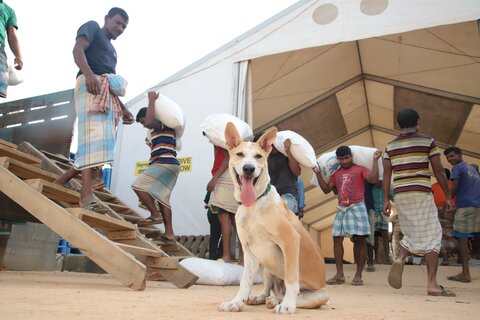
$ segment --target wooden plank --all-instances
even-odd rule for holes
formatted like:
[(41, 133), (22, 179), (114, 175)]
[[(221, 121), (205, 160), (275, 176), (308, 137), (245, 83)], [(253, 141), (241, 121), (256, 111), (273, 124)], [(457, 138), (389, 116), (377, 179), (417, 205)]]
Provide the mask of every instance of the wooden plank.
[(111, 203), (115, 201), (116, 200), (118, 201), (117, 197), (114, 195), (106, 192), (98, 191), (94, 191), (94, 194), (100, 199), (105, 202), (109, 202)]
[[(182, 266), (180, 264), (178, 270), (162, 269), (157, 269), (153, 268), (153, 270), (157, 270), (164, 276), (166, 280), (170, 282), (179, 288), (187, 288), (194, 284), (198, 278), (192, 273)], [(148, 241), (142, 237), (138, 237), (134, 240), (119, 240), (118, 242), (131, 245), (138, 246), (142, 246), (146, 248), (150, 248), (166, 254), (164, 250), (157, 247), (152, 241)], [(193, 256), (189, 251), (185, 249), (185, 252), (177, 249), (177, 255), (182, 256)], [(173, 246), (177, 248), (183, 248), (183, 246), (174, 244)], [(143, 262), (147, 263), (146, 262), (147, 257), (143, 257)]]
[(71, 214), (67, 211), (39, 193), (32, 191), (32, 188), (6, 169), (0, 166), (0, 190), (46, 225), (53, 231), (81, 250), (84, 254), (111, 275), (125, 285), (135, 290), (144, 290), (146, 282), (146, 267), (136, 259), (127, 254), (114, 243)]
[(57, 161), (53, 161), (58, 167), (64, 170), (69, 170), (72, 166), (71, 164), (67, 164), (62, 162)]
[(166, 254), (158, 250), (156, 250), (125, 244), (121, 243), (117, 243), (117, 246), (122, 249), (134, 255), (144, 256), (153, 257), (162, 257)]
[(205, 236), (200, 246), (197, 254), (196, 255), (197, 257), (202, 258), (206, 258), (206, 252), (208, 251), (209, 247), (209, 245), (210, 235), (205, 235)]
[(24, 179), (34, 179), (38, 178), (49, 181), (53, 181), (57, 179), (59, 175), (44, 170), (39, 168), (8, 157), (8, 170), (17, 176)]
[(9, 158), (7, 157), (0, 157), (0, 166), (5, 168), (8, 169), (9, 165)]
[(61, 174), (65, 171), (64, 170), (60, 168), (50, 159), (42, 153), (39, 151), (29, 143), (25, 141), (22, 141), (18, 146), (18, 150), (39, 158), (42, 161), (41, 168), (47, 171), (52, 172), (57, 174)]
[(41, 160), (36, 157), (17, 150), (7, 146), (0, 144), (0, 157), (6, 156), (7, 157), (12, 158), (25, 163), (39, 166), (41, 162)]
[(111, 209), (118, 213), (124, 213), (122, 214), (129, 213), (133, 213), (133, 212), (129, 207), (122, 205), (110, 203), (106, 203)]
[(17, 149), (17, 145), (13, 143), (0, 139), (0, 145), (1, 145), (15, 149)]
[(198, 248), (199, 248), (201, 243), (202, 243), (204, 237), (202, 236), (196, 236), (193, 242), (189, 248), (189, 251), (193, 253), (191, 254), (197, 255), (198, 253)]
[(45, 155), (50, 159), (54, 161), (59, 162), (66, 164), (70, 164), (70, 160), (64, 156), (62, 155), (60, 155), (54, 154), (44, 150), (39, 151), (41, 152)]
[(107, 238), (113, 241), (120, 240), (125, 240), (136, 239), (137, 236), (136, 231), (137, 230), (124, 230), (122, 231), (111, 231), (107, 233)]
[(116, 218), (101, 214), (80, 208), (66, 208), (66, 210), (79, 219), (91, 226), (97, 228), (107, 231), (120, 231), (137, 230), (135, 225), (128, 222), (117, 219)]
[(170, 282), (179, 288), (188, 288), (194, 284), (199, 278), (182, 266), (180, 264), (178, 269), (163, 269), (151, 268), (154, 270), (158, 270), (160, 274), (166, 278)]
[(64, 202), (71, 204), (78, 204), (80, 199), (80, 193), (76, 191), (69, 189), (57, 184), (47, 181), (39, 179), (31, 179), (24, 181), (33, 186), (38, 186), (35, 188), (44, 195), (50, 199), (52, 199)]
[[(137, 222), (143, 220), (143, 218), (142, 217), (126, 214), (118, 214), (126, 220), (128, 221)], [(108, 206), (108, 203), (107, 204)]]
[(179, 269), (179, 265), (178, 260), (167, 256), (163, 256), (165, 257), (148, 257), (145, 263), (147, 267), (165, 269)]

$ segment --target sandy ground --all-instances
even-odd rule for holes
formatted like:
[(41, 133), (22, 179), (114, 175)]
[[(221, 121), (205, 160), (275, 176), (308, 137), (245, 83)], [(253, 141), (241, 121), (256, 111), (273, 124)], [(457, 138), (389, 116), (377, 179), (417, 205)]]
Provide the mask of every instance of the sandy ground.
[[(3, 271), (0, 275), (0, 319), (144, 319), (280, 319), (272, 311), (262, 306), (246, 306), (241, 313), (221, 313), (216, 310), (219, 302), (231, 299), (238, 290), (238, 286), (221, 287), (195, 285), (188, 289), (178, 289), (167, 282), (148, 281), (146, 291), (138, 292), (130, 290), (108, 275), (50, 272), (25, 272)], [(317, 310), (298, 309), (296, 315), (282, 317), (300, 319), (439, 319), (480, 319), (480, 266), (472, 267), (473, 282), (469, 284), (458, 283), (447, 280), (446, 276), (457, 272), (459, 267), (439, 267), (438, 282), (455, 291), (457, 298), (430, 297), (425, 294), (426, 274), (426, 266), (406, 266), (403, 279), (404, 286), (398, 290), (390, 288), (386, 282), (389, 266), (377, 266), (377, 271), (373, 273), (364, 273), (365, 286), (355, 287), (350, 285), (354, 270), (354, 265), (346, 265), (347, 284), (337, 286), (327, 286), (326, 290), (331, 299), (331, 305)], [(327, 265), (327, 276), (334, 274), (334, 265)], [(258, 293), (261, 289), (261, 285), (256, 285), (253, 292)]]

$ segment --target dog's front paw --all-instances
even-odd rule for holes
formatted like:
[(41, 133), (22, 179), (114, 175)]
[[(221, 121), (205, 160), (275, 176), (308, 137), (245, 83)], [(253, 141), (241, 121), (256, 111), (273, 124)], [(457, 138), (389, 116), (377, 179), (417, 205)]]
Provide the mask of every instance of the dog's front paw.
[(296, 311), (296, 305), (292, 305), (284, 303), (282, 303), (275, 306), (274, 311), (277, 314), (294, 314)]
[(280, 304), (281, 300), (275, 296), (270, 296), (266, 298), (266, 305), (268, 309), (272, 309), (276, 307), (276, 306)]
[(236, 302), (232, 300), (233, 301), (225, 302), (221, 303), (218, 308), (219, 311), (226, 312), (238, 312), (242, 311), (243, 307), (243, 302)]

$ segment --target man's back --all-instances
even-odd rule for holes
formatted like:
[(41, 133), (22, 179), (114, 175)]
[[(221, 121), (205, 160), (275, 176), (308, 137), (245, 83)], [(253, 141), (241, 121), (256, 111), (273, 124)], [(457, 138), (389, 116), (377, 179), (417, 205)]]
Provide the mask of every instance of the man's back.
[(459, 180), (458, 185), (458, 189), (456, 193), (456, 204), (458, 208), (476, 207), (480, 207), (480, 176), (473, 167), (462, 161), (454, 166), (452, 169), (452, 180)]
[(271, 184), (275, 186), (280, 195), (288, 193), (292, 194), (296, 198), (298, 198), (297, 178), (290, 169), (288, 162), (288, 158), (279, 152), (275, 154), (271, 154), (268, 159), (268, 168), (271, 179)]
[(385, 159), (390, 159), (392, 168), (394, 184), (394, 194), (405, 192), (422, 192), (431, 193), (431, 187), (429, 167), (430, 158), (440, 154), (433, 138), (416, 132), (411, 132), (401, 134), (394, 140), (387, 145), (385, 155)]

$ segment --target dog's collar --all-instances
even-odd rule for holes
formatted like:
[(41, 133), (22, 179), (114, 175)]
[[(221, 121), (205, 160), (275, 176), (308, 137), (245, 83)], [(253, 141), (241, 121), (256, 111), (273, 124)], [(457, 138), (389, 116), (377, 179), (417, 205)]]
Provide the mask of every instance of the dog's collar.
[[(263, 197), (264, 196), (266, 196), (271, 189), (271, 185), (269, 182), (268, 184), (265, 191), (258, 197), (255, 199), (257, 200)], [(242, 205), (242, 202), (238, 202), (238, 204)]]

